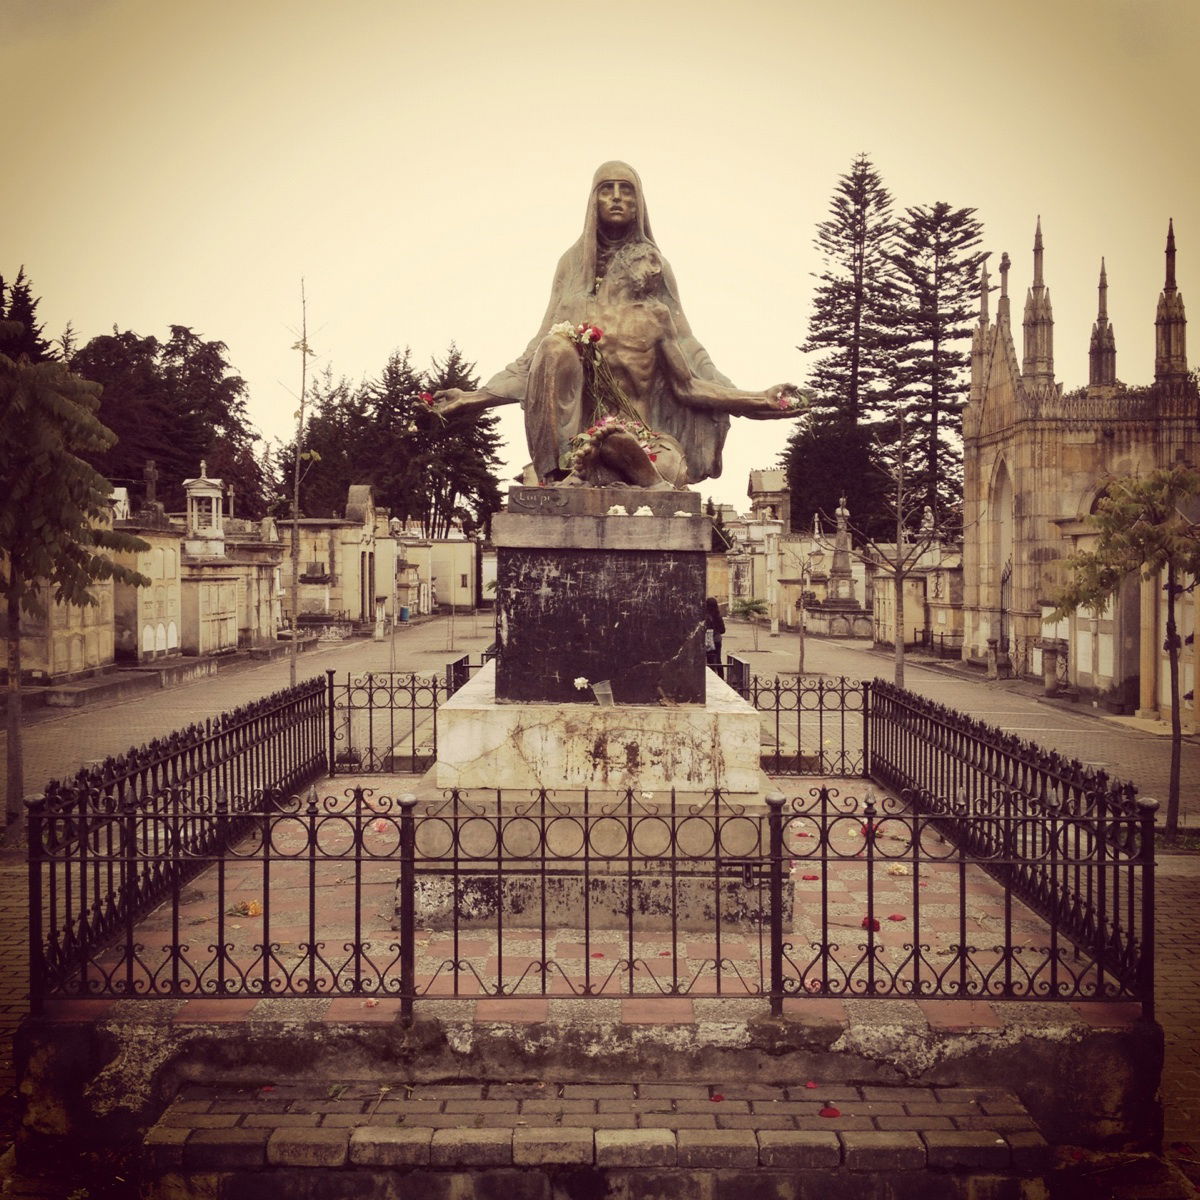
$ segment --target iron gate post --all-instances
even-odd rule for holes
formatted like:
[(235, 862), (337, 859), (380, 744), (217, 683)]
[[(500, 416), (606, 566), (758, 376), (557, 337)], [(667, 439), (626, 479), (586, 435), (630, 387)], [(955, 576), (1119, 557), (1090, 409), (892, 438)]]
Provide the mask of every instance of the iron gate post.
[(778, 793), (770, 793), (764, 798), (768, 808), (769, 840), (770, 973), (770, 1007), (772, 1016), (782, 1016), (783, 982), (783, 854), (784, 847), (783, 828), (783, 809), (786, 797)]

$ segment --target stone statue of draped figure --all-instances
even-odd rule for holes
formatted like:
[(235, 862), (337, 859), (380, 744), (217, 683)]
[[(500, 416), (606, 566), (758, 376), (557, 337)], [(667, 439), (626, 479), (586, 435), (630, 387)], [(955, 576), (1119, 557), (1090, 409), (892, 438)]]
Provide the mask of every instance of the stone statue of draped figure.
[[(543, 321), (523, 354), (474, 393), (449, 388), (436, 393), (436, 411), (447, 414), (521, 402), (533, 467), (540, 482), (678, 487), (719, 476), (730, 413), (758, 419), (798, 417), (808, 407), (797, 390), (785, 384), (757, 393), (738, 391), (717, 370), (684, 315), (674, 274), (654, 242), (641, 181), (630, 165), (614, 161), (597, 168), (585, 212), (583, 234), (559, 259)], [(608, 388), (596, 390), (595, 361), (598, 356)]]

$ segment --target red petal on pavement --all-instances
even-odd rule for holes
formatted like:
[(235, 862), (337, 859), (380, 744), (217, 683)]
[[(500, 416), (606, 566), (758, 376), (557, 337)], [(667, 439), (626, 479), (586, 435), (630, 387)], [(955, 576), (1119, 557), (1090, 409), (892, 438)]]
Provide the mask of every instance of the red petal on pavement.
[(826, 1102), (824, 1107), (819, 1112), (819, 1116), (827, 1118), (835, 1118), (841, 1115), (840, 1110), (830, 1103)]
[(725, 1099), (724, 1095), (720, 1093), (715, 1093), (710, 1096), (710, 1100), (713, 1102), (719, 1102)]
[(861, 927), (865, 929), (869, 929), (873, 931), (879, 931), (881, 927), (878, 919), (864, 916), (861, 922)]
[(887, 920), (894, 922), (901, 922), (907, 919), (904, 914), (894, 913), (888, 916)]
[(806, 1089), (816, 1089), (819, 1085), (814, 1081), (809, 1081), (804, 1084)]
[(802, 880), (809, 881), (814, 881), (819, 879), (819, 875), (815, 874), (806, 874), (802, 876)]
[(605, 956), (603, 952), (593, 952), (591, 955), (592, 958), (597, 959), (604, 958)]

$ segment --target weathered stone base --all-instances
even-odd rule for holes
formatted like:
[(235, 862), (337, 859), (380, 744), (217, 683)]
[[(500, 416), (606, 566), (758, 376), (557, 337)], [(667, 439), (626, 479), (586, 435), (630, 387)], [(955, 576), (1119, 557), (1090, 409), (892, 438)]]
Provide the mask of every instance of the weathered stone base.
[(436, 784), (442, 788), (552, 789), (557, 793), (583, 789), (705, 792), (717, 787), (734, 794), (757, 793), (762, 781), (760, 761), (761, 726), (758, 712), (709, 670), (705, 706), (560, 704), (495, 702), (495, 664), (489, 663), (439, 709)]
[[(109, 1018), (93, 1021), (29, 1019), (20, 1027), (16, 1045), (22, 1111), (21, 1154), (44, 1156), (135, 1145), (186, 1084), (245, 1086), (324, 1085), (450, 1080), (682, 1081), (796, 1086), (797, 1081), (816, 1080), (827, 1090), (843, 1085), (996, 1088), (1016, 1095), (1049, 1142), (1115, 1149), (1153, 1149), (1162, 1131), (1157, 1091), (1162, 1059), (1162, 1031), (1151, 1021), (1104, 1029), (1081, 1021), (1070, 1006), (997, 1004), (1004, 1026), (966, 1032), (933, 1027), (913, 1002), (846, 1002), (848, 1019), (829, 1019), (829, 1001), (785, 1001), (785, 1017), (772, 1020), (760, 1000), (656, 1001), (652, 999), (549, 1000), (520, 996), (506, 1001), (466, 999), (418, 1002), (416, 1022), (408, 1029), (395, 1020), (394, 999), (367, 1010), (362, 1000), (196, 1001), (205, 1019), (188, 1020), (179, 1002), (127, 1001)], [(691, 1022), (673, 1023), (663, 1004), (696, 1006)], [(320, 1016), (332, 1002), (359, 1015), (341, 1021)], [(512, 1010), (503, 1020), (494, 1007)]]

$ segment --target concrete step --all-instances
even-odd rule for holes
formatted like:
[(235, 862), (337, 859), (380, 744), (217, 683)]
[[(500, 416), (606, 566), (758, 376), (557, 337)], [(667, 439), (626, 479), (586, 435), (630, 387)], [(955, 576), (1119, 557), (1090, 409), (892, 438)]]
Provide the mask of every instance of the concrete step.
[(999, 1089), (824, 1085), (809, 1080), (788, 1087), (738, 1082), (589, 1083), (540, 1081), (458, 1084), (397, 1079), (389, 1083), (289, 1084), (243, 1087), (186, 1085), (146, 1136), (143, 1148), (142, 1195), (149, 1198), (264, 1196), (450, 1197), (503, 1194), (511, 1200), (604, 1196), (724, 1198), (791, 1197), (1034, 1198), (1044, 1197), (1051, 1150), (1017, 1097)]

